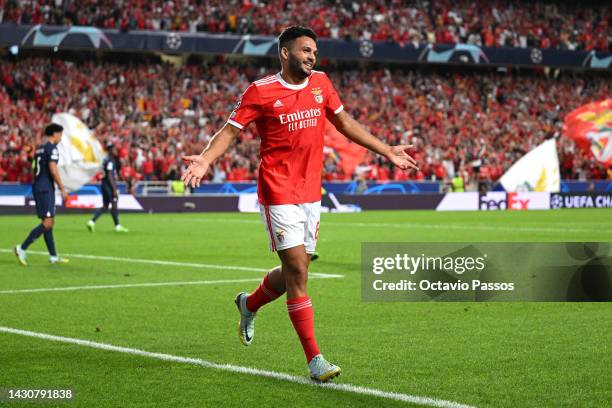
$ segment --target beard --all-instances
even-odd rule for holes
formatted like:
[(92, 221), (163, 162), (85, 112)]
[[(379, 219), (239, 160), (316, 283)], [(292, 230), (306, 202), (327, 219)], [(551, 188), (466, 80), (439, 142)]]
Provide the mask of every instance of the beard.
[(301, 79), (305, 79), (309, 77), (312, 72), (305, 70), (303, 66), (303, 62), (296, 58), (290, 55), (288, 61), (288, 67), (293, 77), (297, 77)]

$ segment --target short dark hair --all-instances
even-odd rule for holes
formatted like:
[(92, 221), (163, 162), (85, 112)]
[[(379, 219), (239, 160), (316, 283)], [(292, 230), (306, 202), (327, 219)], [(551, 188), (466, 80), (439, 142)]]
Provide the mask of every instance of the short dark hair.
[(51, 136), (55, 133), (64, 131), (62, 126), (58, 124), (53, 123), (45, 127), (45, 135), (47, 136)]
[(284, 47), (289, 48), (294, 40), (300, 37), (305, 36), (313, 39), (316, 43), (317, 37), (314, 31), (308, 27), (300, 26), (291, 26), (282, 31), (282, 32), (278, 38), (278, 44), (279, 52)]

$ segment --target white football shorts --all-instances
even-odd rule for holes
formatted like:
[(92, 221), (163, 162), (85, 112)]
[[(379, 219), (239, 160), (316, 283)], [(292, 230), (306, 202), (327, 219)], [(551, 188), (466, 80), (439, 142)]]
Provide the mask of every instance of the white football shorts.
[(315, 252), (318, 235), (320, 220), (320, 213), (321, 201), (311, 203), (279, 205), (272, 205), (268, 206), (260, 205), (260, 212), (265, 226), (269, 241), (269, 247), (272, 252), (286, 249), (302, 245), (304, 245), (307, 253), (311, 254)]

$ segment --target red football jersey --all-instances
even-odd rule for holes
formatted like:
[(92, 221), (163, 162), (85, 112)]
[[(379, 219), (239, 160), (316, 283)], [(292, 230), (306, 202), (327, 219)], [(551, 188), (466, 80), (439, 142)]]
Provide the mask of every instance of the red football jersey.
[(313, 202), (321, 200), (321, 178), (323, 159), (323, 143), (326, 117), (331, 117), (344, 109), (335, 89), (325, 73), (313, 70), (311, 74), (303, 84), (296, 85), (287, 83), (279, 74), (261, 79), (252, 83), (242, 96), (227, 122), (241, 130), (254, 121), (261, 139), (260, 154), (261, 159), (258, 182), (258, 195), (260, 203), (266, 205), (297, 204)]

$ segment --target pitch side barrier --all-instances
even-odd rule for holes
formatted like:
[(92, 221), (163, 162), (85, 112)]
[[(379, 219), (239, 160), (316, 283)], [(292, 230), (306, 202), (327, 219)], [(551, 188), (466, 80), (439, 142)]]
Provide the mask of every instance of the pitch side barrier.
[[(177, 54), (229, 54), (277, 58), (277, 38), (268, 36), (150, 31), (125, 31), (82, 26), (61, 27), (55, 26), (0, 24), (0, 46), (11, 47), (11, 52), (18, 53), (18, 48), (35, 48), (87, 50), (110, 50), (126, 52), (159, 52)], [(495, 48), (484, 47), (468, 44), (421, 44), (416, 47), (410, 43), (403, 45), (382, 41), (331, 39), (320, 39), (318, 43), (319, 51), (322, 56), (342, 60), (368, 60), (382, 62), (500, 66), (542, 66), (587, 69), (609, 70), (612, 65), (612, 53), (606, 53), (550, 49), (505, 47)]]
[[(425, 210), (448, 211), (508, 211), (547, 210), (581, 208), (603, 208), (612, 209), (612, 192), (600, 193), (562, 193), (522, 192), (518, 193), (492, 192), (481, 194), (474, 192), (465, 193), (401, 194), (367, 195), (328, 193), (322, 197), (322, 212), (358, 212), (366, 210)], [(256, 192), (237, 195), (215, 195), (199, 194), (179, 196), (156, 195), (144, 196), (136, 196), (129, 194), (120, 194), (119, 207), (122, 211), (142, 213), (187, 213), (210, 212), (260, 212)], [(61, 197), (57, 197), (57, 213), (89, 213), (102, 205), (102, 197), (97, 195), (71, 195), (67, 202), (62, 202)], [(0, 195), (0, 215), (17, 214), (32, 214), (36, 211), (32, 197)]]
[[(406, 194), (443, 193), (444, 184), (437, 181), (405, 181), (401, 182), (389, 181), (371, 181), (359, 183), (355, 181), (346, 182), (342, 181), (322, 182), (323, 194), (332, 193), (336, 195), (384, 195), (391, 194), (395, 195)], [(257, 186), (255, 182), (231, 182), (215, 183), (207, 182), (190, 192), (197, 194), (209, 194), (236, 195), (257, 192)], [(583, 181), (561, 180), (560, 191), (564, 193), (599, 193), (612, 192), (612, 181), (604, 180)], [(143, 181), (136, 183), (133, 191), (134, 195), (140, 196), (157, 195), (172, 195), (176, 194), (172, 186), (177, 182), (169, 181)], [(31, 196), (31, 185), (7, 182), (2, 182), (0, 186), (0, 196)], [(84, 186), (75, 193), (78, 195), (101, 195), (99, 184), (89, 184)], [(126, 182), (118, 182), (119, 193), (126, 194), (128, 190)], [(491, 190), (496, 191), (503, 191), (502, 186), (498, 185)]]

